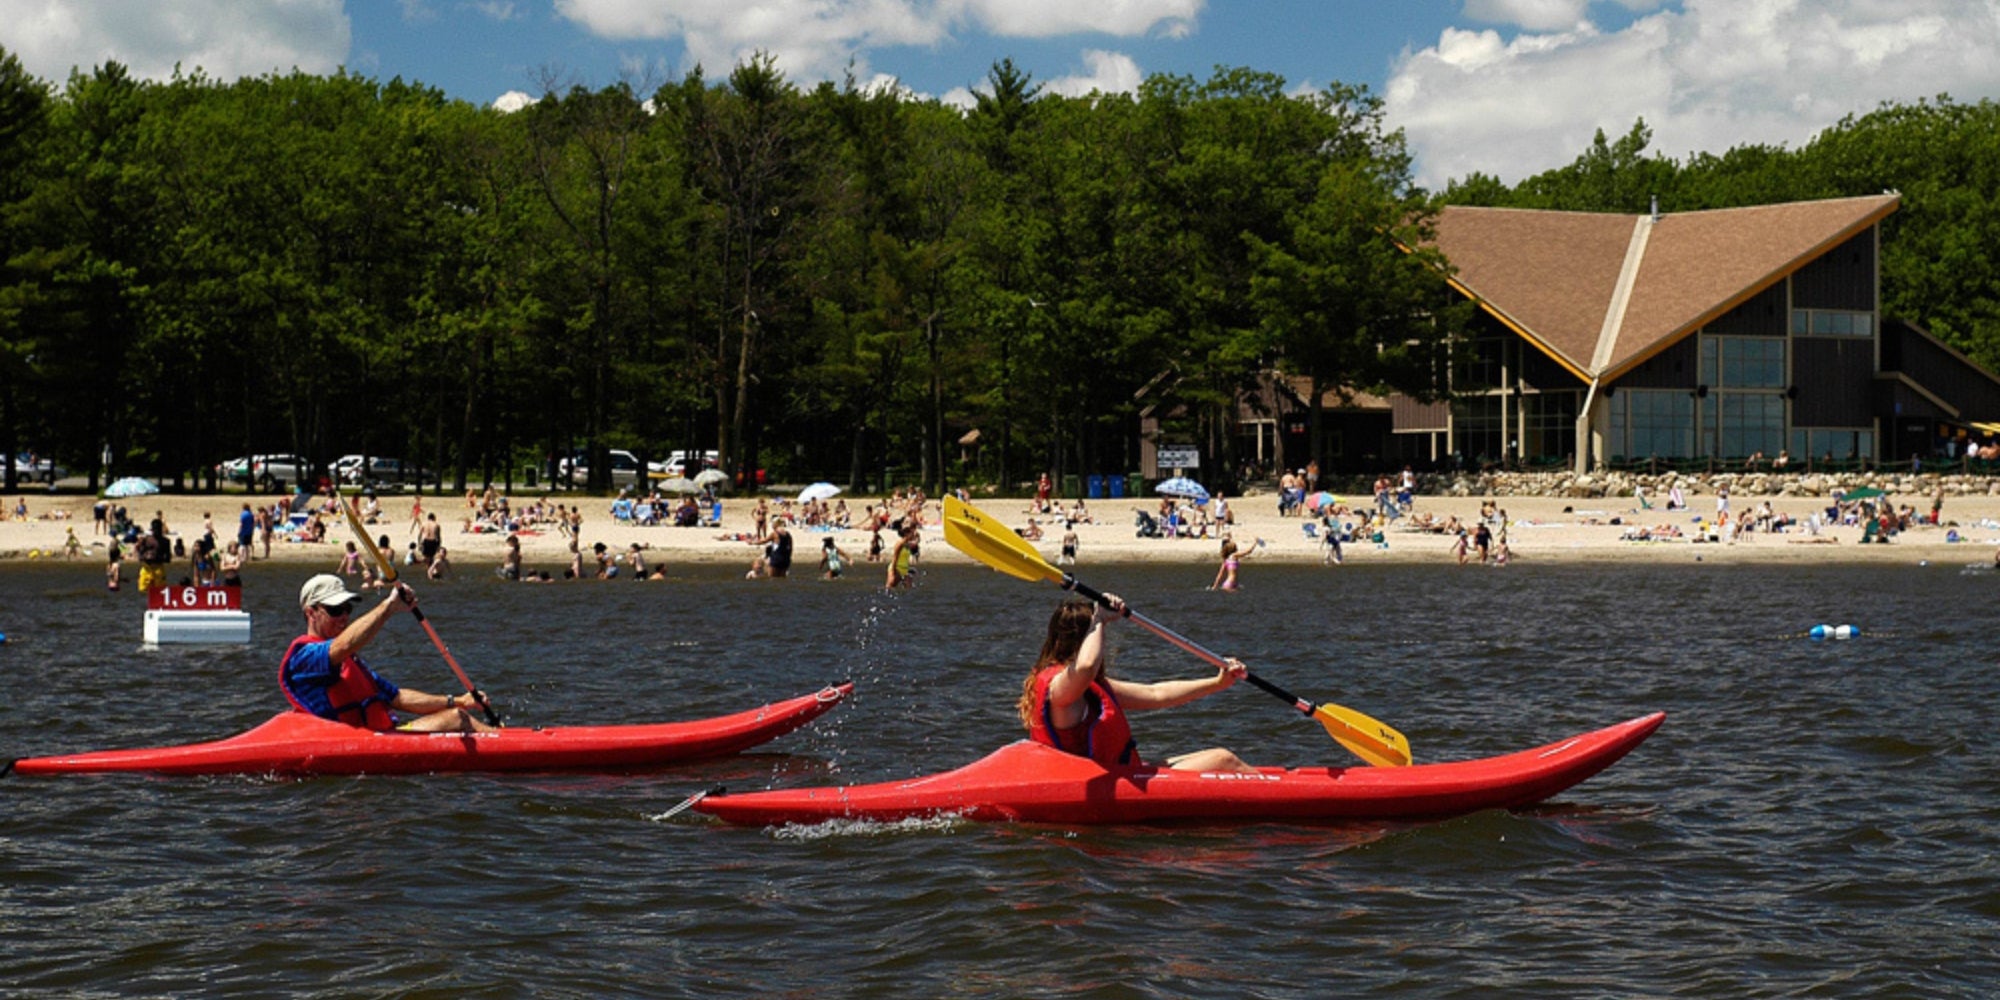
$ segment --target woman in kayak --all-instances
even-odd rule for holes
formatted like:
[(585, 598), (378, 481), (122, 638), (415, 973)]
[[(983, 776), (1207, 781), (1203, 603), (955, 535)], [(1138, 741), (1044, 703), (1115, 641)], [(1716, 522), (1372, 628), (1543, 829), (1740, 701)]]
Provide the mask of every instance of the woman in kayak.
[[(1228, 688), (1248, 673), (1245, 664), (1233, 658), (1211, 678), (1142, 683), (1109, 677), (1104, 633), (1108, 624), (1119, 619), (1124, 605), (1115, 595), (1104, 595), (1111, 608), (1080, 600), (1065, 601), (1052, 614), (1040, 656), (1023, 685), (1018, 710), (1032, 740), (1111, 766), (1141, 764), (1125, 713), (1176, 707)], [(1168, 758), (1165, 765), (1177, 770), (1250, 772), (1255, 770), (1228, 749), (1212, 748)]]
[[(474, 695), (436, 695), (398, 686), (371, 670), (358, 655), (393, 614), (415, 608), (416, 596), (406, 585), (395, 584), (382, 602), (355, 618), (351, 612), (358, 595), (347, 591), (339, 576), (324, 573), (310, 578), (300, 591), (300, 605), (307, 624), (306, 633), (293, 640), (280, 663), (280, 687), (294, 707), (319, 717), (379, 731), (399, 729), (419, 732), (494, 731), (465, 709), (478, 704)], [(390, 709), (417, 716), (398, 727)]]

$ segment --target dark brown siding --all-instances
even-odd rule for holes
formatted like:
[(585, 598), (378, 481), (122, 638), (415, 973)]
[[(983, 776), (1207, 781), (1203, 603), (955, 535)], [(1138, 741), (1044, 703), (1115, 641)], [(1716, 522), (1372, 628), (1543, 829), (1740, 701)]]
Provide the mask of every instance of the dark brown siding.
[(1792, 341), (1794, 353), (1793, 375), (1798, 392), (1794, 402), (1792, 424), (1801, 427), (1865, 427), (1871, 423), (1870, 394), (1874, 360), (1872, 340), (1863, 338), (1796, 338)]
[(1698, 377), (1698, 338), (1689, 336), (1617, 379), (1616, 386), (1648, 389), (1667, 388), (1694, 388)]
[(1875, 270), (1874, 231), (1872, 227), (1803, 267), (1793, 275), (1793, 306), (1799, 308), (1875, 311)]
[(1882, 323), (1883, 351), (1882, 366), (1884, 371), (1899, 371), (1930, 392), (1960, 408), (1962, 419), (1983, 422), (2000, 419), (2000, 385), (1991, 376), (1914, 328), (1897, 321)]
[(1707, 324), (1706, 332), (1717, 335), (1738, 336), (1785, 336), (1789, 330), (1789, 314), (1786, 304), (1785, 283), (1781, 281)]

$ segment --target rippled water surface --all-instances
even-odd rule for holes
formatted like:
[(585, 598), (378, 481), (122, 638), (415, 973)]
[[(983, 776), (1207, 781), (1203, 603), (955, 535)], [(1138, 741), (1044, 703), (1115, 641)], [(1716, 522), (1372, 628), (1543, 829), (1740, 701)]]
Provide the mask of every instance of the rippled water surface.
[[(1520, 749), (1658, 709), (1668, 723), (1625, 761), (1542, 808), (1424, 825), (1060, 828), (944, 822), (751, 831), (661, 812), (698, 788), (884, 780), (959, 765), (1018, 735), (1011, 707), (1058, 592), (973, 569), (938, 568), (913, 592), (889, 595), (863, 581), (750, 583), (707, 569), (664, 584), (507, 585), (476, 575), (423, 589), (431, 621), (516, 724), (648, 721), (722, 714), (853, 678), (852, 702), (757, 754), (651, 773), (331, 779), (88, 777), (0, 779), (0, 993), (15, 995), (573, 996), (1302, 997), (1351, 996), (1991, 996), (2000, 980), (2000, 767), (1994, 745), (1996, 575), (1959, 566), (1723, 568), (1692, 563), (1643, 567), (1246, 567), (1243, 593), (1205, 592), (1213, 568), (1107, 567), (1083, 578), (1306, 697), (1354, 706), (1401, 728), (1423, 760), (1459, 759)], [(0, 572), (0, 756), (199, 741), (242, 731), (283, 706), (273, 680), (303, 570), (257, 568), (251, 580), (252, 646), (142, 650), (137, 595), (105, 595), (93, 569), (38, 566)], [(1198, 704), (1137, 719), (1142, 746), (1156, 755), (1220, 743), (1259, 763), (1346, 763), (1323, 730), (1247, 684)], [(398, 618), (378, 644), (375, 663), (404, 684), (445, 692), (453, 678), (412, 620)], [(1142, 680), (1202, 672), (1188, 656), (1129, 628), (1115, 646), (1119, 671)], [(1860, 625), (1862, 639), (1815, 643), (1800, 634), (1816, 623)]]

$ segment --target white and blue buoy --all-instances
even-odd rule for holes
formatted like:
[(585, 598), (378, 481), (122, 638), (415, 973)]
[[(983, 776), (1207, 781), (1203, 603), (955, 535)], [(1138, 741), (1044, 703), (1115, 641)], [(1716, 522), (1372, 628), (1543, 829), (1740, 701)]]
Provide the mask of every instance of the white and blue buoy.
[(1808, 633), (1811, 638), (1816, 640), (1833, 639), (1842, 640), (1859, 637), (1862, 633), (1857, 627), (1847, 624), (1832, 626), (1824, 624), (1814, 626)]

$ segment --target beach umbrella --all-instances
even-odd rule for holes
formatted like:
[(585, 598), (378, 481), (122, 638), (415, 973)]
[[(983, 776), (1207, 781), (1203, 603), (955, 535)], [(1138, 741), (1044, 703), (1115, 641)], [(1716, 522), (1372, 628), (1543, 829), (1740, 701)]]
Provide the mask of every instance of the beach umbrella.
[(1155, 492), (1164, 495), (1204, 501), (1208, 499), (1209, 493), (1202, 485), (1188, 478), (1176, 476), (1163, 481), (1155, 487)]
[(822, 481), (811, 484), (800, 492), (798, 499), (802, 502), (829, 499), (841, 493), (841, 488), (829, 482)]
[(103, 495), (108, 498), (120, 498), (156, 494), (160, 492), (159, 487), (151, 481), (138, 477), (125, 477), (113, 482), (104, 490)]
[(700, 487), (707, 487), (715, 485), (727, 485), (730, 481), (729, 475), (719, 469), (711, 468), (702, 471), (693, 478), (693, 482)]
[(1887, 495), (1883, 490), (1871, 487), (1863, 487), (1843, 493), (1842, 500), (1860, 500), (1881, 498)]
[(654, 488), (665, 494), (685, 494), (690, 495), (702, 492), (702, 487), (685, 477), (676, 476), (663, 480), (656, 484)]

